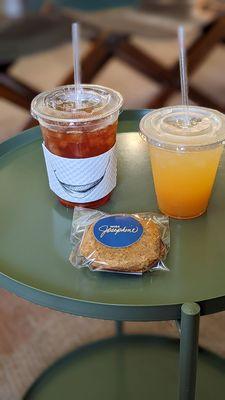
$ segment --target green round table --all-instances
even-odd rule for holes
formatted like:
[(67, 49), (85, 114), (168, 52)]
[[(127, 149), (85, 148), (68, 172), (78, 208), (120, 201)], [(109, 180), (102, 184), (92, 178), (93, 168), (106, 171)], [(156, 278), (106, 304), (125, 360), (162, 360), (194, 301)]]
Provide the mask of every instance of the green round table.
[[(206, 214), (196, 219), (185, 221), (170, 219), (171, 237), (171, 248), (166, 262), (171, 271), (147, 273), (140, 277), (96, 272), (91, 272), (87, 269), (76, 269), (69, 264), (68, 257), (72, 247), (69, 239), (72, 219), (72, 210), (62, 207), (49, 189), (42, 151), (40, 129), (36, 127), (8, 140), (0, 145), (0, 213), (1, 217), (0, 232), (0, 285), (5, 288), (37, 304), (72, 314), (117, 321), (118, 335), (122, 330), (121, 321), (181, 320), (180, 384), (180, 400), (194, 399), (199, 315), (208, 314), (225, 309), (225, 247), (222, 239), (225, 226), (225, 167), (223, 158), (219, 168), (213, 194)], [(110, 213), (157, 210), (157, 206), (148, 156), (147, 146), (137, 134), (139, 120), (148, 110), (124, 111), (120, 117), (118, 140), (118, 183), (110, 202), (100, 209)], [(129, 348), (130, 342), (128, 337), (123, 348)], [(137, 339), (136, 346), (141, 346), (141, 340)], [(121, 338), (117, 345), (120, 346)]]

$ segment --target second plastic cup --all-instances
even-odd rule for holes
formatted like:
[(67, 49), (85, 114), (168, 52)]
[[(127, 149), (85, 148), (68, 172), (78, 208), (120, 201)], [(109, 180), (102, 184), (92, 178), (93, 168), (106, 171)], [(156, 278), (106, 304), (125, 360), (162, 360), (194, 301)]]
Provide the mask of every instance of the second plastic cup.
[(31, 114), (39, 121), (44, 141), (42, 145), (47, 169), (50, 188), (56, 194), (63, 205), (71, 207), (78, 205), (89, 207), (97, 207), (105, 203), (109, 198), (116, 184), (116, 135), (119, 112), (123, 101), (121, 95), (112, 89), (95, 85), (82, 85), (80, 92), (76, 93), (74, 84), (57, 88), (51, 91), (42, 93), (34, 98), (31, 105)]
[(159, 208), (162, 213), (175, 218), (186, 219), (193, 218), (201, 215), (206, 211), (213, 186), (216, 174), (223, 148), (223, 143), (225, 139), (225, 119), (224, 115), (214, 110), (195, 106), (189, 106), (188, 116), (182, 106), (177, 106), (175, 107), (166, 107), (149, 113), (143, 117), (140, 123), (141, 136), (148, 141), (154, 184)]

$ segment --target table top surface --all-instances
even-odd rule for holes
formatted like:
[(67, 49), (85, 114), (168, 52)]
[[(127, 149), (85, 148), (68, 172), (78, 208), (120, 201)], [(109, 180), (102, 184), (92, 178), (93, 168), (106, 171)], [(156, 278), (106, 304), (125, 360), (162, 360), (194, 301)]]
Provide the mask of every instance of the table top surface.
[[(171, 248), (166, 262), (170, 270), (147, 273), (140, 277), (99, 272), (92, 272), (85, 268), (77, 269), (71, 265), (68, 259), (72, 246), (69, 240), (72, 216), (72, 210), (62, 207), (49, 189), (42, 152), (40, 129), (36, 127), (5, 142), (0, 145), (0, 185), (1, 189), (0, 202), (0, 285), (35, 303), (73, 314), (106, 319), (125, 320), (155, 320), (180, 318), (180, 305), (186, 302), (200, 302), (202, 314), (214, 312), (225, 309), (225, 248), (223, 239), (225, 226), (225, 157), (221, 162), (208, 211), (204, 216), (191, 220), (170, 220), (171, 236)], [(138, 122), (146, 111), (124, 111), (120, 118), (118, 141), (118, 183), (110, 201), (100, 209), (108, 213), (129, 212), (157, 211), (157, 206), (148, 156), (147, 144), (140, 138), (137, 132)]]

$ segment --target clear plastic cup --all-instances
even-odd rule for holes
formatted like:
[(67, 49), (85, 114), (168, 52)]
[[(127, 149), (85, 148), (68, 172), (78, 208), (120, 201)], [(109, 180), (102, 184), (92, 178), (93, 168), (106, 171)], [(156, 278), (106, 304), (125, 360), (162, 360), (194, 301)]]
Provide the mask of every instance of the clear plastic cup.
[(43, 148), (48, 175), (50, 189), (56, 194), (63, 205), (71, 207), (77, 206), (98, 207), (108, 201), (116, 184), (116, 135), (118, 120), (118, 116), (122, 106), (123, 100), (121, 95), (112, 89), (96, 85), (82, 85), (80, 91), (77, 96), (74, 84), (55, 88), (54, 90), (42, 93), (35, 97), (31, 105), (31, 115), (39, 121), (43, 137)]
[(225, 116), (218, 111), (196, 106), (189, 106), (188, 116), (183, 106), (176, 106), (162, 108), (149, 113), (143, 117), (140, 123), (140, 129), (141, 135), (149, 144), (149, 150), (154, 183), (158, 206), (162, 213), (175, 218), (186, 219), (197, 217), (206, 211), (212, 190), (223, 148), (225, 137)]

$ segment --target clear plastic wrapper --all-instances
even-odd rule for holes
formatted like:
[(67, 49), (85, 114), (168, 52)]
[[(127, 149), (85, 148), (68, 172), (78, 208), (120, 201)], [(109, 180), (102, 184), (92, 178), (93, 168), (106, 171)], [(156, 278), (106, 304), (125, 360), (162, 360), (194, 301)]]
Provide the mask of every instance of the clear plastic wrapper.
[(74, 211), (71, 234), (71, 242), (75, 245), (70, 255), (70, 261), (76, 268), (87, 267), (91, 270), (131, 274), (142, 274), (147, 271), (163, 270), (168, 271), (165, 261), (170, 247), (170, 238), (169, 221), (168, 217), (158, 213), (151, 212), (127, 214), (125, 213), (111, 214), (107, 214), (98, 210), (76, 207)]

